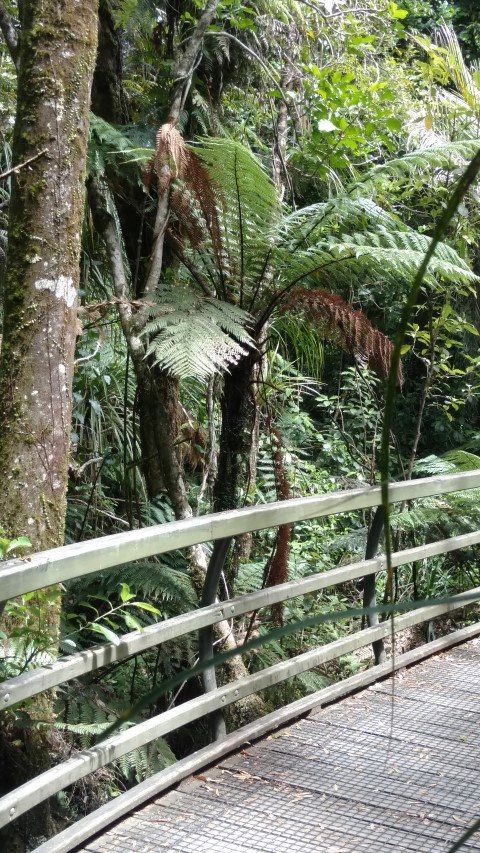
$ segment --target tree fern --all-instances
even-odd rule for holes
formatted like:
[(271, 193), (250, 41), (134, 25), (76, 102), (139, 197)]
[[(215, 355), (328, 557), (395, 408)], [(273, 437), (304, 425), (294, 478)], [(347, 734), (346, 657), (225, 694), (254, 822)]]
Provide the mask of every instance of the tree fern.
[[(296, 310), (290, 292), (297, 286), (337, 293), (345, 298), (358, 281), (364, 289), (381, 282), (391, 284), (398, 299), (419, 267), (430, 242), (429, 238), (414, 231), (370, 199), (360, 195), (360, 186), (337, 198), (285, 216), (277, 199), (274, 186), (257, 159), (245, 147), (232, 140), (206, 140), (189, 149), (176, 129), (166, 124), (159, 130), (154, 155), (144, 173), (144, 184), (151, 191), (156, 182), (161, 192), (169, 185), (173, 218), (169, 237), (172, 251), (178, 262), (174, 270), (175, 285), (163, 283), (151, 311), (151, 319), (143, 333), (150, 337), (148, 352), (165, 369), (182, 378), (192, 376), (204, 378), (239, 362), (253, 343), (247, 330), (252, 313), (257, 332), (275, 311)], [(439, 277), (460, 286), (477, 280), (466, 263), (449, 245), (439, 245), (430, 264), (427, 279), (433, 286)], [(403, 157), (401, 168), (406, 172), (417, 167), (423, 156), (425, 166), (432, 167), (432, 150)], [(457, 156), (467, 156), (473, 149), (469, 140), (462, 149), (445, 146), (436, 152), (436, 163), (443, 165), (455, 149)], [(361, 356), (384, 373), (390, 346), (385, 338), (382, 359), (364, 351)], [(326, 310), (320, 325), (324, 335), (333, 316)], [(363, 344), (380, 343), (381, 332), (363, 338)], [(350, 350), (362, 350), (359, 338)]]

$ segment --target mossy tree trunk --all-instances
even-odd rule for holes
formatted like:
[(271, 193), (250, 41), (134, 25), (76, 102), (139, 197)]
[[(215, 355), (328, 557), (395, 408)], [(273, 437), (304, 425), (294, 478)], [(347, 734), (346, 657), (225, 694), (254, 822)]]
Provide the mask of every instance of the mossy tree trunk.
[[(12, 159), (20, 167), (12, 179), (2, 350), (0, 364), (0, 522), (8, 536), (27, 534), (35, 550), (58, 546), (63, 540), (71, 419), (71, 391), (77, 323), (76, 313), (90, 95), (96, 51), (98, 0), (26, 0), (20, 4), (19, 42), (8, 44), (18, 73), (17, 104)], [(5, 746), (5, 737), (12, 736), (12, 718), (4, 721), (2, 786), (17, 783), (47, 767), (51, 745), (44, 729), (27, 728), (14, 735), (22, 744), (17, 751)], [(14, 823), (6, 847), (18, 850), (20, 836), (36, 837), (48, 834), (52, 827), (47, 808), (42, 808), (28, 818), (14, 837)], [(51, 606), (44, 608), (42, 631), (50, 635), (53, 653), (58, 639), (59, 596), (48, 596)], [(41, 697), (31, 714), (48, 722), (53, 717), (52, 696)], [(7, 12), (1, 7), (3, 23)]]

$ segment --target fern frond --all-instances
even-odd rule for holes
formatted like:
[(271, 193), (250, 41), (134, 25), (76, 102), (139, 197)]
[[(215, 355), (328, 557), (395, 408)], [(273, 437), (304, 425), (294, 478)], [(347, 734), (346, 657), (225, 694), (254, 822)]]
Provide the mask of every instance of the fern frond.
[[(399, 531), (417, 532), (421, 530), (431, 539), (435, 536), (449, 536), (478, 529), (480, 522), (480, 490), (474, 489), (414, 502), (407, 511), (394, 513), (392, 517), (392, 526)], [(433, 455), (417, 461), (414, 467), (415, 473), (431, 476), (442, 475), (459, 471), (476, 470), (480, 468), (480, 456), (460, 449), (447, 452), (441, 458)]]
[(442, 458), (446, 463), (452, 465), (453, 470), (460, 472), (480, 469), (480, 456), (462, 449), (457, 449), (445, 453)]
[(313, 204), (292, 213), (284, 218), (283, 225), (283, 233), (287, 238), (294, 239), (299, 235), (304, 237), (319, 233), (325, 234), (334, 230), (337, 233), (350, 233), (356, 230), (375, 229), (380, 228), (393, 231), (410, 230), (395, 215), (385, 210), (370, 198), (361, 196), (355, 197), (348, 195), (342, 194), (326, 202)]
[(128, 564), (122, 567), (121, 575), (110, 574), (105, 577), (103, 588), (108, 596), (118, 591), (119, 577), (140, 599), (152, 601), (161, 608), (163, 613), (168, 610), (169, 615), (175, 615), (183, 612), (188, 608), (193, 609), (198, 603), (189, 577), (186, 571), (185, 560), (179, 552), (173, 552), (165, 561), (162, 556), (162, 562), (144, 561), (137, 563)]
[(268, 238), (269, 229), (280, 214), (280, 208), (273, 183), (256, 159), (247, 148), (232, 140), (206, 140), (195, 148), (195, 153), (207, 169), (213, 184), (219, 192), (218, 215), (222, 252), (218, 259), (220, 277), (232, 287), (240, 306), (248, 304), (247, 299), (251, 294), (267, 265), (271, 248)]
[[(415, 233), (406, 233), (386, 236), (381, 234), (373, 236), (373, 245), (367, 243), (371, 235), (353, 235), (353, 237), (343, 239), (341, 244), (355, 259), (362, 258), (368, 259), (373, 269), (386, 271), (395, 277), (412, 276), (420, 266), (426, 250), (431, 242), (429, 238)], [(429, 263), (428, 272), (430, 276), (441, 276), (454, 284), (465, 284), (477, 281), (478, 277), (460, 257), (454, 250), (443, 244), (435, 253)], [(339, 251), (335, 245), (334, 251)]]
[(466, 139), (455, 142), (437, 145), (410, 152), (399, 158), (395, 158), (383, 164), (376, 166), (365, 179), (364, 183), (383, 175), (392, 175), (399, 178), (434, 169), (450, 170), (456, 166), (464, 166), (475, 156), (480, 148), (480, 139)]
[(136, 164), (144, 164), (151, 157), (151, 149), (135, 145), (127, 135), (106, 121), (90, 113), (89, 140), (87, 156), (87, 174), (103, 178), (109, 167), (113, 165), (117, 169), (121, 164), (126, 175), (130, 172), (129, 177), (132, 182), (139, 183), (140, 173)]
[(246, 328), (250, 321), (249, 315), (237, 306), (209, 297), (204, 297), (187, 288), (162, 286), (158, 292), (159, 303), (154, 305), (150, 312), (155, 316), (146, 326), (142, 334), (151, 338), (146, 354), (153, 354), (156, 362), (168, 371), (180, 378), (195, 377), (203, 379), (217, 372), (226, 370), (248, 352), (248, 348), (255, 345)]
[[(361, 311), (355, 310), (339, 296), (320, 289), (310, 291), (302, 288), (296, 288), (289, 296), (286, 306), (297, 315), (301, 314), (308, 322), (315, 322), (325, 337), (357, 359), (365, 363), (381, 377), (388, 375), (393, 347), (388, 338), (375, 328)], [(399, 371), (398, 382), (402, 383), (402, 375)]]
[(289, 356), (294, 360), (295, 366), (303, 375), (317, 379), (321, 376), (324, 362), (323, 343), (324, 339), (317, 327), (311, 324), (305, 324), (302, 319), (291, 314), (288, 318), (284, 316), (279, 316), (271, 323), (270, 331), (281, 355), (285, 357)]
[[(361, 281), (364, 288), (382, 281), (395, 286), (399, 296), (420, 267), (426, 250), (430, 244), (430, 238), (411, 229), (367, 199), (340, 197), (329, 202), (311, 206), (286, 218), (272, 239), (275, 245), (272, 263), (279, 272), (275, 281), (275, 300), (280, 301), (278, 294), (295, 284), (316, 287), (320, 284), (330, 291), (350, 292), (352, 281)], [(436, 277), (441, 277), (454, 284), (461, 285), (470, 284), (478, 279), (465, 261), (454, 249), (444, 243), (438, 246), (430, 264), (425, 281), (436, 287)]]

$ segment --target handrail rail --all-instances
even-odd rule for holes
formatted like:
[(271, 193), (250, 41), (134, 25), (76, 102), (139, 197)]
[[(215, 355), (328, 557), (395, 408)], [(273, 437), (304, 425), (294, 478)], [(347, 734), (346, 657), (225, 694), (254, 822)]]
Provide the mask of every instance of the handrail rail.
[(442, 652), (454, 645), (475, 638), (480, 632), (480, 624), (475, 624), (433, 641), (428, 644), (398, 655), (383, 664), (372, 667), (297, 700), (232, 732), (222, 741), (216, 741), (148, 778), (76, 822), (36, 849), (33, 853), (68, 853), (116, 821), (154, 797), (191, 775), (213, 764), (228, 754), (257, 739), (304, 715), (313, 709), (318, 709), (386, 677), (429, 656)]
[[(6, 600), (28, 592), (148, 557), (206, 542), (290, 523), (378, 506), (381, 502), (381, 487), (375, 486), (344, 490), (303, 498), (293, 499), (201, 516), (107, 536), (37, 553), (26, 559), (8, 561), (0, 565), (1, 599)], [(461, 473), (392, 483), (389, 489), (389, 498), (392, 503), (433, 496), (480, 487), (480, 471), (470, 471)]]
[[(0, 568), (1, 598), (7, 598), (75, 577), (183, 547), (277, 525), (376, 506), (380, 503), (380, 487), (364, 487), (356, 489), (211, 515), (119, 534), (34, 555), (29, 561), (10, 561)], [(258, 691), (385, 637), (392, 631), (390, 623), (381, 623), (274, 665), (233, 683), (226, 685), (120, 732), (40, 775), (0, 799), (0, 827), (92, 771), (177, 728)], [(381, 556), (348, 565), (205, 607), (124, 636), (118, 644), (105, 643), (8, 680), (0, 685), (0, 707), (8, 707), (41, 691), (169, 640), (225, 619), (341, 583), (385, 570), (385, 559)], [(391, 484), (390, 490), (392, 503), (480, 487), (480, 471)], [(480, 530), (475, 532), (404, 550), (391, 555), (394, 567), (480, 543)], [(395, 618), (394, 631), (432, 619), (480, 598), (480, 587), (444, 601), (413, 609)]]
[[(220, 621), (232, 618), (307, 594), (384, 571), (386, 567), (386, 557), (379, 556), (370, 560), (364, 560), (349, 564), (321, 573), (310, 575), (300, 580), (288, 582), (237, 597), (147, 626), (143, 631), (133, 631), (122, 636), (118, 643), (106, 642), (67, 656), (12, 678), (0, 684), (0, 709), (5, 709), (45, 690), (115, 662), (125, 660), (148, 649)], [(396, 568), (409, 563), (480, 544), (480, 530), (404, 550), (392, 554), (392, 566)]]
[[(36, 777), (0, 799), (0, 827), (24, 813), (67, 786), (133, 750), (245, 697), (353, 651), (391, 634), (390, 622), (383, 622), (375, 627), (364, 629), (354, 634), (273, 665), (242, 679), (215, 689), (201, 697), (197, 697), (116, 734), (95, 746), (81, 751), (76, 757), (67, 760)], [(447, 603), (422, 607), (395, 618), (395, 627), (396, 632), (447, 613), (480, 599), (480, 586), (471, 591), (453, 596)]]

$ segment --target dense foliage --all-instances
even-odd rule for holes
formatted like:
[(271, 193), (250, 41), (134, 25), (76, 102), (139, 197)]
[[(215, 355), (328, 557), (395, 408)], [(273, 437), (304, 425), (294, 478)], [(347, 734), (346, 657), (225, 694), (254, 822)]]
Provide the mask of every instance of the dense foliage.
[[(480, 24), (475, 2), (317, 0), (151, 2), (147, 0), (100, 0), (98, 61), (93, 80), (72, 398), (65, 542), (72, 542), (212, 511), (377, 482), (385, 386), (395, 333), (410, 286), (461, 171), (479, 148), (480, 86)], [(459, 206), (429, 265), (403, 348), (390, 457), (392, 479), (463, 470), (480, 466), (478, 285), (480, 272), (478, 187)], [(102, 572), (68, 584), (59, 609), (57, 589), (7, 603), (1, 675), (7, 677), (64, 653), (117, 637), (196, 606), (210, 550), (208, 546), (124, 566), (120, 576)], [(364, 554), (372, 517), (363, 512), (244, 537), (229, 552), (219, 596), (226, 597), (330, 568)], [(56, 749), (88, 744), (110, 725), (125, 703), (197, 659), (194, 639), (162, 647), (58, 691), (51, 726), (61, 733)], [(335, 607), (339, 621), (270, 641), (245, 661), (251, 671), (346, 633), (353, 625), (341, 612), (362, 602), (362, 588), (351, 585), (331, 595), (309, 596), (234, 625), (235, 641)], [(471, 493), (403, 505), (391, 518), (398, 548), (478, 527), (478, 495)], [(57, 803), (58, 820), (69, 819), (191, 749), (192, 732), (131, 755), (82, 791), (74, 790)], [(478, 585), (478, 566), (469, 553), (399, 569), (394, 580), (396, 598), (424, 598)], [(5, 42), (0, 55), (0, 128), (3, 170), (10, 169), (15, 107), (15, 4), (0, 2), (0, 24)], [(310, 691), (362, 664), (352, 656), (267, 694), (267, 707)], [(23, 554), (32, 535), (1, 520), (0, 555)], [(0, 252), (10, 239), (8, 215), (11, 182), (18, 176), (7, 174), (0, 190)], [(28, 705), (14, 711), (6, 724), (7, 734), (43, 721)], [(159, 702), (163, 709), (202, 690), (194, 679)], [(59, 621), (44, 621), (43, 614), (58, 608)]]

